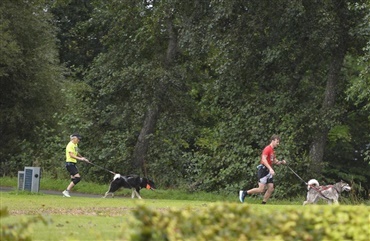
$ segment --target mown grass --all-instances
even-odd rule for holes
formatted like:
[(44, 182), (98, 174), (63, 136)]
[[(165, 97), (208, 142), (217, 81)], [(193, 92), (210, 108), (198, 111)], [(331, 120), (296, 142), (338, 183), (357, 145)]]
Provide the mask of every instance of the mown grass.
[[(207, 207), (213, 202), (239, 202), (237, 195), (226, 196), (206, 193), (191, 193), (180, 190), (160, 190), (154, 191), (142, 190), (143, 200), (127, 198), (131, 195), (131, 190), (122, 190), (117, 193), (116, 198), (101, 198), (107, 189), (107, 185), (98, 185), (93, 183), (81, 182), (71, 194), (83, 193), (98, 194), (94, 196), (79, 196), (75, 195), (70, 198), (64, 198), (60, 195), (50, 195), (43, 192), (45, 190), (54, 190), (58, 193), (64, 189), (69, 180), (41, 179), (40, 192), (35, 194), (16, 190), (17, 184), (17, 178), (0, 178), (0, 185), (12, 187), (14, 191), (6, 192), (0, 192), (1, 198), (1, 209), (7, 208), (10, 215), (1, 219), (1, 225), (9, 225), (18, 224), (39, 215), (46, 220), (46, 224), (39, 222), (34, 223), (28, 231), (32, 240), (121, 240), (122, 234), (131, 230), (127, 224), (129, 220), (133, 219), (132, 211), (143, 204), (147, 207), (158, 210), (161, 212), (170, 209), (189, 209), (195, 212)], [(301, 209), (302, 199), (295, 202), (271, 200), (270, 205), (260, 205), (261, 197), (248, 198), (245, 203), (239, 205), (253, 205), (253, 210), (261, 213), (292, 208)]]
[[(47, 225), (40, 222), (31, 225), (30, 236), (33, 240), (119, 240), (123, 233), (130, 232), (130, 227), (127, 226), (127, 222), (133, 218), (132, 212), (139, 204), (157, 210), (162, 211), (170, 209), (190, 209), (196, 212), (201, 209), (206, 208), (212, 201), (180, 200), (156, 199), (149, 199), (141, 200), (121, 197), (115, 198), (74, 197), (66, 198), (56, 195), (34, 194), (13, 191), (14, 192), (1, 192), (1, 209), (6, 208), (8, 209), (10, 216), (1, 219), (2, 225), (19, 223), (28, 218), (40, 215), (47, 220)], [(292, 207), (288, 205), (255, 205), (254, 209), (263, 212), (274, 208), (282, 209)]]
[[(151, 191), (143, 189), (141, 191), (143, 198), (152, 199), (184, 200), (195, 200), (208, 201), (212, 202), (216, 201), (233, 202), (238, 201), (237, 189), (234, 195), (226, 195), (203, 192), (191, 192), (184, 190), (170, 189), (164, 190), (158, 189), (154, 191)], [(102, 195), (108, 190), (108, 184), (104, 185), (82, 181), (74, 187), (71, 194), (78, 193)], [(69, 180), (54, 179), (48, 178), (42, 178), (40, 181), (40, 194), (47, 190), (63, 191), (69, 183)], [(3, 177), (0, 180), (0, 186), (12, 187), (16, 191), (17, 185), (17, 178)], [(270, 204), (301, 204), (304, 198), (304, 197), (293, 201), (289, 200), (283, 201), (272, 198), (269, 201)], [(119, 197), (131, 197), (131, 190), (125, 189), (120, 189), (114, 194)], [(261, 203), (262, 197), (260, 196), (256, 196), (247, 199), (249, 203)]]
[[(34, 216), (41, 215), (48, 221), (47, 225), (40, 222), (31, 225), (30, 236), (33, 240), (120, 240), (120, 236), (125, 232), (130, 232), (130, 228), (126, 225), (129, 219), (133, 218), (131, 213), (139, 204), (143, 204), (148, 207), (158, 210), (179, 209), (191, 209), (195, 211), (206, 207), (211, 201), (179, 200), (157, 199), (149, 199), (141, 200), (122, 197), (112, 198), (77, 197), (65, 198), (56, 195), (34, 194), (13, 191), (13, 192), (1, 192), (1, 208), (6, 207), (11, 215), (1, 220), (2, 225), (9, 224), (19, 223), (23, 220)], [(260, 205), (255, 208), (262, 208)]]
[[(131, 199), (131, 191), (126, 189), (118, 191), (115, 198), (100, 198), (107, 191), (107, 185), (101, 185), (81, 181), (71, 193), (73, 198), (63, 198), (62, 195), (52, 195), (46, 194), (46, 190), (53, 190), (59, 192), (63, 191), (69, 180), (57, 180), (45, 178), (41, 179), (39, 193), (32, 193), (21, 191), (17, 191), (17, 178), (0, 178), (0, 186), (12, 187), (13, 191), (7, 192), (0, 192), (1, 198), (1, 209), (7, 208), (9, 212), (9, 216), (1, 219), (2, 225), (16, 224), (39, 215), (47, 220), (47, 225), (40, 221), (35, 223), (30, 226), (29, 233), (32, 240), (121, 240), (122, 233), (130, 232), (130, 228), (126, 225), (129, 219), (132, 219), (132, 212), (139, 204), (143, 204), (148, 207), (158, 210), (179, 209), (191, 209), (195, 211), (207, 207), (210, 203), (219, 201), (226, 202), (238, 202), (238, 196), (227, 196), (201, 192), (191, 193), (181, 190), (160, 190), (152, 191), (143, 189), (141, 193), (145, 200)], [(94, 194), (98, 194), (98, 196), (77, 196), (77, 193)], [(247, 201), (250, 203), (259, 203), (261, 200), (258, 198)], [(262, 205), (256, 205), (256, 209), (262, 209)]]

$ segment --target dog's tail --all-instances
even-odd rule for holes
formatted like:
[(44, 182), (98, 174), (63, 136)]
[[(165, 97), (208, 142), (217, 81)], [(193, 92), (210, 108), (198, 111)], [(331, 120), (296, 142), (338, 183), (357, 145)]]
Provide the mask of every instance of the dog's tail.
[(307, 187), (308, 191), (309, 190), (313, 187), (319, 187), (320, 186), (318, 181), (316, 179), (313, 179), (309, 180), (307, 184), (308, 184)]

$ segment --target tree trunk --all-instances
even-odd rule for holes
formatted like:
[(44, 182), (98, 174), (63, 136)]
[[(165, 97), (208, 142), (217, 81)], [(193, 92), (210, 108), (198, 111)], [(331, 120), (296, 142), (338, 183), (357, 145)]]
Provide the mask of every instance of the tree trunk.
[[(133, 165), (134, 169), (141, 168), (145, 167), (144, 166), (146, 155), (148, 151), (149, 147), (150, 135), (151, 135), (155, 132), (156, 124), (158, 119), (159, 113), (158, 108), (155, 104), (154, 106), (148, 108), (144, 121), (143, 126), (141, 130), (136, 144), (134, 149), (133, 158)], [(146, 174), (145, 172), (144, 170), (144, 174)]]
[[(330, 118), (330, 110), (335, 106), (336, 94), (336, 89), (341, 68), (344, 58), (344, 50), (338, 49), (335, 55), (333, 60), (330, 65), (324, 99), (320, 112), (323, 119)], [(315, 134), (314, 140), (311, 145), (309, 154), (312, 161), (311, 170), (312, 174), (320, 175), (323, 168), (323, 160), (327, 139), (327, 135), (329, 131), (329, 127), (324, 124), (324, 125), (319, 128)]]
[[(326, 147), (327, 137), (330, 128), (326, 125), (324, 120), (330, 120), (330, 110), (335, 106), (337, 87), (338, 82), (340, 77), (340, 73), (343, 63), (347, 49), (347, 40), (348, 30), (344, 27), (338, 32), (338, 41), (337, 47), (333, 49), (332, 54), (332, 60), (329, 67), (326, 86), (324, 98), (320, 112), (320, 116), (322, 120), (323, 125), (318, 128), (314, 136), (314, 139), (310, 147), (309, 156), (312, 162), (310, 170), (313, 175), (319, 176), (322, 172), (324, 163), (323, 162), (324, 152)], [(345, 4), (338, 4), (336, 9), (337, 13), (337, 16), (340, 21), (339, 26), (347, 26), (349, 25), (341, 22), (345, 21), (345, 17), (341, 16), (346, 8)]]
[[(159, 85), (158, 89), (159, 91), (155, 94), (153, 103), (147, 110), (142, 128), (136, 144), (134, 149), (133, 158), (133, 165), (134, 169), (141, 168), (145, 176), (147, 175), (145, 167), (145, 162), (147, 154), (149, 149), (150, 141), (150, 136), (155, 132), (156, 124), (160, 114), (161, 106), (164, 104), (160, 102), (166, 101), (163, 98), (165, 92), (167, 88), (166, 84), (159, 80), (158, 85)], [(168, 45), (164, 60), (164, 65), (167, 70), (169, 70), (175, 61), (177, 50), (177, 35), (174, 28), (172, 18), (171, 16), (166, 19), (167, 30), (169, 35)]]

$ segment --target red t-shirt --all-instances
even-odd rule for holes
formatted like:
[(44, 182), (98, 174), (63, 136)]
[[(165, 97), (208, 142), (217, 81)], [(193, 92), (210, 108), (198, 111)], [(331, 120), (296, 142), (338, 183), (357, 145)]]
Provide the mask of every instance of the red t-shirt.
[[(271, 145), (266, 146), (263, 150), (262, 155), (262, 156), (264, 155), (268, 156), (266, 157), (268, 158), (266, 158), (270, 166), (271, 166), (273, 161), (275, 158), (274, 150)], [(263, 164), (262, 162), (262, 158), (261, 156), (261, 160), (260, 163)]]

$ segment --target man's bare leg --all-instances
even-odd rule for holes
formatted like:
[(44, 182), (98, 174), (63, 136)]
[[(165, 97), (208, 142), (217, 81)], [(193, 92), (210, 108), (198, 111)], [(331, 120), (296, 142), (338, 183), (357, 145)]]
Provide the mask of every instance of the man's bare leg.
[(247, 190), (247, 194), (252, 194), (261, 193), (265, 191), (266, 184), (258, 183), (258, 188), (252, 188), (254, 189)]
[(265, 204), (272, 194), (274, 190), (274, 184), (272, 183), (268, 183), (267, 186), (267, 190), (264, 195), (263, 202), (261, 203)]

